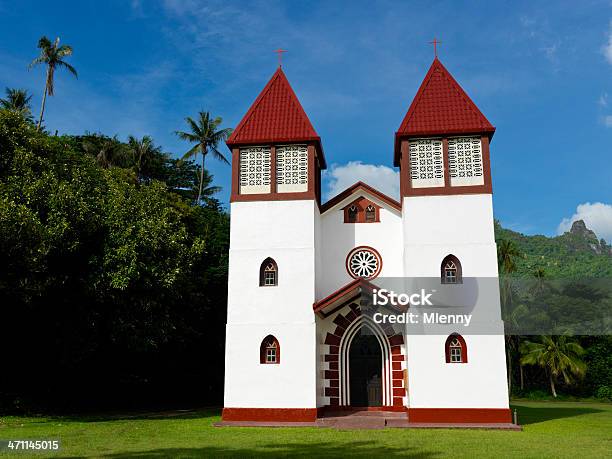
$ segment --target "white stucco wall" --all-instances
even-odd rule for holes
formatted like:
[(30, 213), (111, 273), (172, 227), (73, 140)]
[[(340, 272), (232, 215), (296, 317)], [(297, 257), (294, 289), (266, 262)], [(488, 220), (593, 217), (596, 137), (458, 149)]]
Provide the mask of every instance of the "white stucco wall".
[[(321, 268), (322, 274), (316, 290), (318, 300), (325, 297), (353, 280), (347, 272), (345, 265), (347, 255), (354, 248), (360, 246), (370, 246), (377, 250), (381, 256), (383, 262), (380, 277), (397, 277), (402, 276), (403, 269), (402, 264), (402, 221), (400, 212), (382, 202), (372, 195), (363, 191), (359, 191), (325, 212), (321, 217)], [(363, 196), (381, 206), (380, 213), (380, 222), (374, 223), (345, 223), (342, 208), (359, 197)]]
[[(406, 357), (409, 376), (409, 406), (415, 408), (508, 408), (504, 341), (497, 282), (497, 252), (494, 236), (492, 198), (490, 194), (465, 195), (406, 197), (403, 202), (404, 274), (407, 279), (422, 277), (439, 278), (442, 259), (451, 253), (460, 260), (463, 278), (479, 278), (474, 282), (480, 282), (487, 286), (487, 296), (480, 292), (474, 311), (473, 327), (484, 324), (490, 334), (468, 335), (469, 331), (461, 326), (450, 327), (440, 326), (435, 331), (441, 335), (406, 334)], [(454, 332), (460, 333), (466, 341), (468, 349), (468, 364), (446, 364), (444, 346), (448, 335)], [(441, 289), (455, 286), (440, 286)]]
[(504, 351), (504, 337), (500, 335), (463, 335), (467, 345), (468, 363), (446, 363), (444, 346), (448, 335), (457, 330), (449, 329), (447, 335), (422, 336), (406, 336), (407, 349), (409, 405), (412, 408), (508, 408), (508, 397)]
[[(315, 297), (315, 225), (318, 208), (313, 200), (293, 201), (232, 202), (228, 286), (228, 314), (226, 331), (225, 406), (240, 408), (316, 408), (316, 344), (314, 315), (312, 307)], [(277, 365), (260, 364), (260, 343), (269, 334), (276, 336), (280, 346), (281, 363)], [(259, 266), (268, 257), (272, 257), (278, 265), (278, 285), (273, 287), (259, 287)]]
[[(277, 201), (239, 202), (231, 204), (231, 219), (228, 288), (228, 323), (312, 323), (314, 319), (312, 305), (315, 300), (315, 215), (318, 211), (315, 201), (302, 200), (298, 201)], [(268, 257), (272, 257), (278, 265), (278, 287), (259, 287), (259, 270), (261, 263)]]
[[(247, 324), (228, 324), (226, 328), (225, 389), (224, 406), (239, 408), (316, 408), (316, 388), (315, 323), (302, 324), (272, 323), (251, 325)], [(269, 334), (275, 335), (280, 345), (280, 364), (260, 364), (260, 343)]]

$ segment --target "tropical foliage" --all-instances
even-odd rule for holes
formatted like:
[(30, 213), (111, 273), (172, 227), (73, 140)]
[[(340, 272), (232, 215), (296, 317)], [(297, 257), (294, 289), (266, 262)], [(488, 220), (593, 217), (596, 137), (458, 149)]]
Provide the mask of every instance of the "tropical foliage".
[(25, 89), (20, 89), (6, 88), (5, 91), (6, 95), (6, 99), (0, 99), (0, 108), (16, 112), (25, 118), (29, 120), (31, 116), (31, 111), (30, 102), (32, 97)]
[(182, 160), (196, 158), (199, 153), (201, 156), (201, 173), (197, 198), (196, 202), (200, 202), (202, 196), (204, 183), (205, 160), (207, 155), (210, 154), (216, 159), (228, 164), (230, 163), (219, 149), (219, 144), (228, 138), (232, 131), (230, 128), (218, 129), (222, 122), (222, 117), (213, 118), (209, 112), (199, 111), (197, 122), (190, 117), (185, 119), (190, 129), (190, 132), (180, 131), (175, 131), (176, 135), (181, 139), (194, 144), (192, 148), (183, 155)]
[(585, 353), (583, 348), (575, 341), (569, 339), (565, 336), (542, 336), (538, 342), (526, 341), (521, 344), (521, 363), (524, 365), (537, 365), (544, 369), (548, 375), (552, 394), (557, 397), (555, 382), (561, 375), (565, 383), (570, 384), (574, 382), (576, 377), (584, 377), (586, 370), (586, 364), (580, 359)]
[(62, 409), (103, 408), (150, 403), (218, 403), (222, 380), (229, 217), (212, 195), (218, 189), (211, 185), (212, 177), (204, 172), (208, 197), (205, 205), (193, 205), (202, 174), (194, 162), (173, 160), (149, 139), (122, 141), (99, 134), (80, 136), (49, 136), (12, 110), (0, 110), (0, 298), (5, 326), (0, 338), (4, 361), (10, 362), (11, 371), (4, 372), (0, 393), (0, 409)]
[[(612, 395), (612, 338), (610, 334), (610, 312), (612, 308), (612, 296), (610, 280), (612, 273), (612, 256), (605, 241), (599, 241), (590, 230), (579, 234), (571, 232), (552, 238), (541, 236), (527, 236), (502, 228), (497, 221), (495, 226), (497, 241), (503, 318), (506, 325), (506, 343), (509, 387), (515, 395), (529, 395), (548, 387), (553, 395), (557, 396), (559, 383), (565, 394), (606, 398)], [(547, 332), (537, 340), (533, 335), (542, 335), (542, 330)]]

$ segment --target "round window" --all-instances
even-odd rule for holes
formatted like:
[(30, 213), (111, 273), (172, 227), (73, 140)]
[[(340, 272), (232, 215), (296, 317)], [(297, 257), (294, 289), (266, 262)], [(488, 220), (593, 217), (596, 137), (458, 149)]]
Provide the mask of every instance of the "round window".
[(368, 247), (357, 247), (348, 254), (346, 261), (346, 267), (349, 274), (354, 278), (372, 279), (379, 275), (382, 265), (382, 259), (377, 251)]

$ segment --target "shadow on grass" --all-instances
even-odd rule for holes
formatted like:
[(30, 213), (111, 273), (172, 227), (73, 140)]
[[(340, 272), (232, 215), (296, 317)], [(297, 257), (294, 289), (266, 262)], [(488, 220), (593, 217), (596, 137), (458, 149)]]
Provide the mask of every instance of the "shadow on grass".
[(221, 448), (215, 447), (189, 448), (172, 448), (130, 453), (125, 452), (103, 456), (109, 458), (139, 458), (188, 457), (265, 457), (269, 458), (284, 457), (344, 457), (348, 456), (361, 458), (380, 457), (393, 457), (424, 458), (438, 457), (442, 453), (430, 452), (408, 448), (393, 448), (373, 442), (356, 442), (348, 444), (341, 444), (330, 442), (324, 443), (297, 443), (260, 445), (258, 449), (248, 448)]
[(74, 415), (56, 416), (48, 418), (54, 420), (68, 422), (100, 422), (130, 420), (161, 420), (165, 419), (174, 420), (189, 419), (208, 418), (221, 415), (221, 408), (201, 408), (203, 409), (179, 410), (171, 410), (151, 412), (117, 413), (104, 413), (94, 414)]
[(540, 407), (534, 407), (522, 405), (519, 403), (510, 405), (512, 410), (517, 409), (518, 419), (520, 425), (527, 425), (539, 423), (557, 419), (574, 417), (584, 415), (602, 412), (605, 410), (588, 407), (577, 407), (555, 406), (552, 402), (550, 406)]

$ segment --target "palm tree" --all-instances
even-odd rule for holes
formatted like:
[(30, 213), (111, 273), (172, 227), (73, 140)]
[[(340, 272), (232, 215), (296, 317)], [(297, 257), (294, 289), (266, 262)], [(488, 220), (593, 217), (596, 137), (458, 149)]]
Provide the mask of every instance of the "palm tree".
[(0, 99), (0, 106), (4, 109), (16, 112), (20, 114), (25, 118), (29, 118), (31, 113), (30, 102), (32, 97), (25, 89), (16, 89), (6, 88), (5, 91), (6, 95), (6, 99)]
[(217, 130), (222, 121), (221, 117), (212, 118), (209, 112), (200, 111), (197, 123), (190, 117), (184, 118), (190, 128), (190, 132), (178, 131), (174, 133), (181, 139), (195, 144), (189, 151), (185, 153), (181, 159), (183, 161), (201, 154), (201, 166), (197, 204), (201, 200), (204, 182), (205, 160), (207, 154), (211, 153), (213, 157), (229, 165), (229, 160), (219, 151), (218, 147), (220, 143), (228, 138), (232, 131), (231, 127)]
[(213, 195), (221, 191), (221, 187), (212, 185), (211, 184), (213, 181), (213, 176), (208, 171), (204, 171), (204, 176), (203, 183), (204, 185), (201, 192), (201, 197), (203, 201), (209, 204), (213, 203)]
[(548, 336), (542, 336), (539, 342), (535, 342), (525, 341), (521, 346), (521, 363), (525, 365), (537, 365), (545, 369), (549, 377), (549, 381), (552, 394), (556, 399), (557, 395), (555, 385), (555, 381), (559, 376), (563, 376), (565, 383), (569, 383), (573, 382), (575, 376), (580, 377), (585, 376), (587, 365), (579, 358), (586, 352), (577, 342), (568, 340), (566, 336), (560, 336), (556, 337)]
[(30, 63), (29, 69), (39, 64), (46, 64), (47, 68), (45, 86), (40, 116), (37, 127), (40, 130), (45, 108), (46, 99), (47, 95), (54, 96), (54, 75), (56, 68), (62, 67), (66, 69), (76, 77), (78, 77), (76, 69), (71, 65), (66, 62), (62, 59), (73, 54), (72, 46), (66, 45), (59, 46), (60, 40), (58, 36), (53, 44), (46, 36), (39, 38), (38, 47), (41, 51), (39, 56)]
[[(501, 240), (498, 245), (498, 263), (501, 271), (507, 275), (516, 271), (516, 264), (515, 259), (522, 256), (514, 242), (507, 240)], [(511, 279), (506, 277), (502, 279), (501, 290), (502, 309), (505, 321), (517, 321), (517, 314), (521, 315), (525, 314), (524, 308), (519, 306), (512, 305), (512, 287)], [(508, 380), (508, 389), (511, 393), (512, 383), (512, 358), (513, 350), (518, 349), (518, 339), (516, 342), (511, 335), (506, 335), (507, 376)]]
[(542, 267), (538, 268), (533, 271), (533, 275), (536, 280), (536, 282), (534, 288), (535, 293), (539, 293), (543, 291), (545, 286), (546, 271), (542, 268), (540, 268)]
[(516, 271), (516, 266), (515, 259), (521, 257), (522, 255), (515, 243), (513, 241), (505, 240), (501, 240), (498, 246), (498, 262), (501, 269), (504, 273), (509, 274)]
[(136, 169), (137, 177), (141, 180), (141, 173), (143, 168), (150, 164), (156, 155), (161, 154), (161, 148), (155, 146), (151, 137), (149, 136), (144, 136), (140, 140), (133, 136), (128, 136), (128, 146), (132, 154)]
[(123, 160), (123, 152), (121, 148), (121, 144), (115, 135), (113, 138), (97, 135), (93, 135), (92, 137), (84, 141), (82, 145), (84, 151), (95, 158), (96, 163), (103, 168), (108, 168), (122, 164)]

